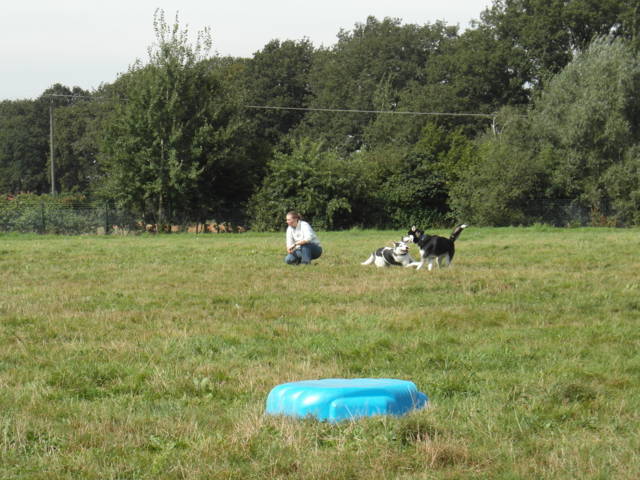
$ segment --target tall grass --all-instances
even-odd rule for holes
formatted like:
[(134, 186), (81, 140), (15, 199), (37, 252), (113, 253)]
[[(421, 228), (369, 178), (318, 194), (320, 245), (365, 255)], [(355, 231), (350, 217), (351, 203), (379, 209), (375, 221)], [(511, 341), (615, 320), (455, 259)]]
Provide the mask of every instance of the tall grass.
[[(640, 330), (640, 230), (534, 228), (468, 229), (460, 236), (453, 268), (440, 270), (378, 269), (359, 265), (373, 249), (400, 237), (401, 232), (377, 231), (321, 232), (325, 253), (312, 267), (285, 266), (283, 234), (191, 235), (100, 237), (0, 235), (0, 478), (68, 479), (351, 478), (640, 478)], [(263, 415), (269, 389), (282, 382), (327, 377), (387, 377), (411, 380), (430, 397), (430, 407), (403, 417), (374, 417), (335, 425)]]

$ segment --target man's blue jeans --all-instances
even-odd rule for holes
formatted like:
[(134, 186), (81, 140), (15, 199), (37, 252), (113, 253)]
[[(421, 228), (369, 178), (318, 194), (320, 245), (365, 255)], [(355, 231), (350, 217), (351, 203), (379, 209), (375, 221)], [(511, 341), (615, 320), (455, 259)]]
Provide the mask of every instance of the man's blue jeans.
[(314, 259), (316, 259), (320, 257), (322, 253), (322, 248), (316, 244), (309, 243), (301, 246), (285, 257), (284, 262), (290, 265), (308, 264)]

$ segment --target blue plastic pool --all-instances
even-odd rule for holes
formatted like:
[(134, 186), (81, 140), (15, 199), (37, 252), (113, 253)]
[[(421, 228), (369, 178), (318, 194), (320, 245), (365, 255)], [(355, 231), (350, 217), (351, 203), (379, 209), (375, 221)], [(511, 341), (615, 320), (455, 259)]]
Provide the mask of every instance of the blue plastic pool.
[(427, 396), (418, 390), (413, 382), (395, 379), (357, 378), (359, 379), (331, 379), (309, 380), (282, 384), (273, 388), (267, 398), (266, 413), (274, 415), (284, 415), (302, 418), (309, 416), (332, 422), (376, 415), (402, 415), (412, 410), (424, 407), (428, 400)]

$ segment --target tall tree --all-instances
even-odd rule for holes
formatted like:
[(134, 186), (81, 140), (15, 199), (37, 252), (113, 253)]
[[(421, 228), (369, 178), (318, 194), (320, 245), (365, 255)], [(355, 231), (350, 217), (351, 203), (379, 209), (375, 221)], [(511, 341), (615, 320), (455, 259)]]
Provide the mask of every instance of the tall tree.
[[(338, 42), (332, 49), (319, 51), (309, 78), (313, 95), (310, 106), (321, 108), (371, 110), (396, 110), (400, 92), (413, 82), (424, 82), (424, 66), (439, 49), (444, 39), (456, 35), (457, 27), (448, 27), (442, 23), (420, 26), (410, 24), (402, 25), (399, 19), (385, 18), (382, 22), (370, 16), (365, 23), (356, 25), (353, 31), (341, 31), (338, 35)], [(376, 114), (317, 112), (310, 112), (305, 121), (306, 126), (300, 130), (305, 134), (326, 139), (329, 145), (339, 148), (343, 151), (355, 151), (363, 146), (365, 128), (376, 118)]]
[[(310, 92), (309, 75), (314, 60), (314, 47), (308, 39), (299, 41), (285, 40), (287, 41), (272, 40), (261, 50), (255, 53), (247, 64), (245, 72), (245, 83), (247, 90), (247, 103), (258, 106), (306, 108), (308, 104)], [(306, 112), (302, 110), (263, 110), (258, 109), (250, 111), (256, 134), (273, 145), (278, 143), (282, 137), (300, 123)]]
[(461, 35), (444, 38), (426, 63), (419, 81), (412, 82), (397, 94), (396, 109), (400, 112), (430, 112), (434, 115), (413, 116), (409, 115), (379, 115), (365, 130), (365, 143), (372, 148), (387, 144), (410, 146), (419, 140), (426, 125), (435, 122), (450, 132), (460, 128), (470, 139), (489, 129), (491, 125), (491, 115), (505, 105), (515, 105), (526, 104), (529, 100), (529, 91), (514, 65), (514, 59), (508, 46), (497, 41), (491, 29), (480, 26)]
[(638, 33), (640, 14), (637, 3), (626, 0), (494, 0), (493, 6), (482, 13), (481, 22), (493, 31), (496, 39), (510, 47), (513, 53), (514, 67), (520, 69), (519, 74), (524, 80), (535, 86), (540, 84), (547, 78), (561, 71), (573, 57), (574, 52), (584, 50), (596, 36), (610, 34), (630, 39), (636, 37)]
[(629, 150), (640, 142), (640, 101), (637, 93), (640, 89), (640, 60), (627, 41), (610, 37), (599, 37), (583, 53), (579, 55), (559, 74), (552, 79), (536, 103), (532, 115), (537, 142), (550, 147), (554, 153), (552, 188), (554, 195), (570, 198), (579, 197), (588, 207), (599, 208), (610, 199), (609, 184), (605, 180), (605, 172), (614, 165), (622, 162)]
[(42, 98), (54, 103), (53, 117), (54, 123), (53, 148), (55, 168), (56, 191), (63, 193), (88, 193), (94, 188), (99, 176), (99, 165), (97, 159), (99, 144), (102, 134), (102, 123), (113, 108), (113, 104), (104, 96), (104, 91), (93, 93), (83, 90), (77, 86), (72, 89), (58, 88), (51, 93), (45, 92)]
[(536, 213), (532, 207), (538, 204), (570, 201), (569, 207), (578, 211), (611, 215), (622, 222), (637, 221), (640, 204), (640, 183), (637, 176), (640, 145), (640, 100), (636, 93), (640, 88), (640, 60), (628, 42), (622, 38), (602, 37), (595, 40), (558, 74), (549, 80), (544, 92), (536, 97), (526, 116), (522, 112), (509, 108), (501, 112), (502, 133), (497, 136), (489, 136), (482, 142), (479, 159), (471, 165), (453, 189), (453, 206), (460, 215), (476, 223), (495, 224), (525, 223), (538, 220), (545, 221), (551, 217), (565, 222), (573, 219), (559, 217), (561, 213), (539, 208)]
[(22, 192), (45, 193), (49, 190), (49, 179), (47, 165), (49, 141), (49, 132), (48, 113), (39, 102), (27, 100), (7, 101), (0, 102), (0, 193), (17, 193)]
[(226, 98), (222, 80), (205, 60), (212, 44), (208, 29), (198, 32), (195, 44), (189, 42), (187, 29), (180, 27), (177, 16), (173, 26), (166, 23), (163, 10), (157, 10), (154, 19), (156, 42), (149, 50), (149, 62), (145, 65), (138, 61), (118, 80), (120, 89), (125, 96), (115, 109), (115, 114), (108, 126), (102, 157), (108, 174), (106, 188), (103, 193), (117, 200), (119, 204), (151, 216), (160, 223), (195, 210), (214, 209), (220, 206), (224, 196), (225, 185), (220, 183), (220, 172), (232, 169), (242, 156), (240, 142), (234, 147), (237, 131), (235, 97)]
[(85, 105), (91, 94), (78, 87), (71, 88), (58, 83), (45, 90), (36, 100), (8, 101), (0, 103), (0, 191), (13, 192), (23, 191), (41, 194), (51, 192), (51, 121), (53, 121), (53, 143), (55, 192), (84, 191), (88, 188), (89, 178), (83, 173), (89, 164), (95, 164), (95, 153), (97, 142), (94, 134), (89, 142), (84, 132), (91, 130), (92, 117), (86, 104), (84, 109), (73, 107), (79, 102)]

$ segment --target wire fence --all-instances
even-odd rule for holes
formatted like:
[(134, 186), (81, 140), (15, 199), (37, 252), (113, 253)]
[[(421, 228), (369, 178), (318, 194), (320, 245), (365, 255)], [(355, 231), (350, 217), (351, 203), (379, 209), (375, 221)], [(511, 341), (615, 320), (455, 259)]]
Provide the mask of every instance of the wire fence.
[[(207, 220), (195, 220), (187, 218), (177, 221), (160, 224), (130, 212), (119, 210), (108, 204), (58, 203), (31, 201), (0, 201), (0, 232), (9, 232), (70, 235), (91, 234), (101, 235), (110, 234), (125, 235), (143, 233), (175, 233), (179, 232), (202, 233), (240, 233), (247, 230), (242, 221), (237, 219), (232, 220), (218, 221), (211, 218)], [(221, 214), (220, 218), (232, 218)]]
[(39, 233), (44, 234), (98, 234), (111, 233), (114, 229), (114, 225), (125, 225), (134, 221), (131, 216), (111, 208), (107, 205), (79, 204), (55, 204), (44, 202), (21, 202), (16, 204), (6, 203), (0, 209), (0, 231), (5, 232)]
[[(177, 223), (160, 225), (152, 222), (147, 222), (132, 213), (116, 209), (108, 204), (93, 204), (73, 203), (67, 204), (44, 202), (10, 202), (0, 202), (0, 232), (13, 232), (51, 234), (93, 234), (100, 235), (109, 234), (164, 233), (176, 232), (207, 233), (242, 232), (246, 230), (241, 221), (230, 221), (200, 220), (196, 221), (185, 219)], [(607, 208), (594, 209), (588, 208), (573, 200), (557, 200), (541, 199), (531, 201), (523, 211), (526, 219), (521, 224), (531, 224), (538, 223), (561, 227), (588, 226), (622, 226), (614, 220)]]
[(560, 227), (597, 226), (626, 226), (620, 223), (608, 202), (602, 202), (597, 207), (593, 206), (588, 206), (578, 200), (572, 199), (538, 199), (530, 201), (523, 211), (528, 223), (537, 223)]

